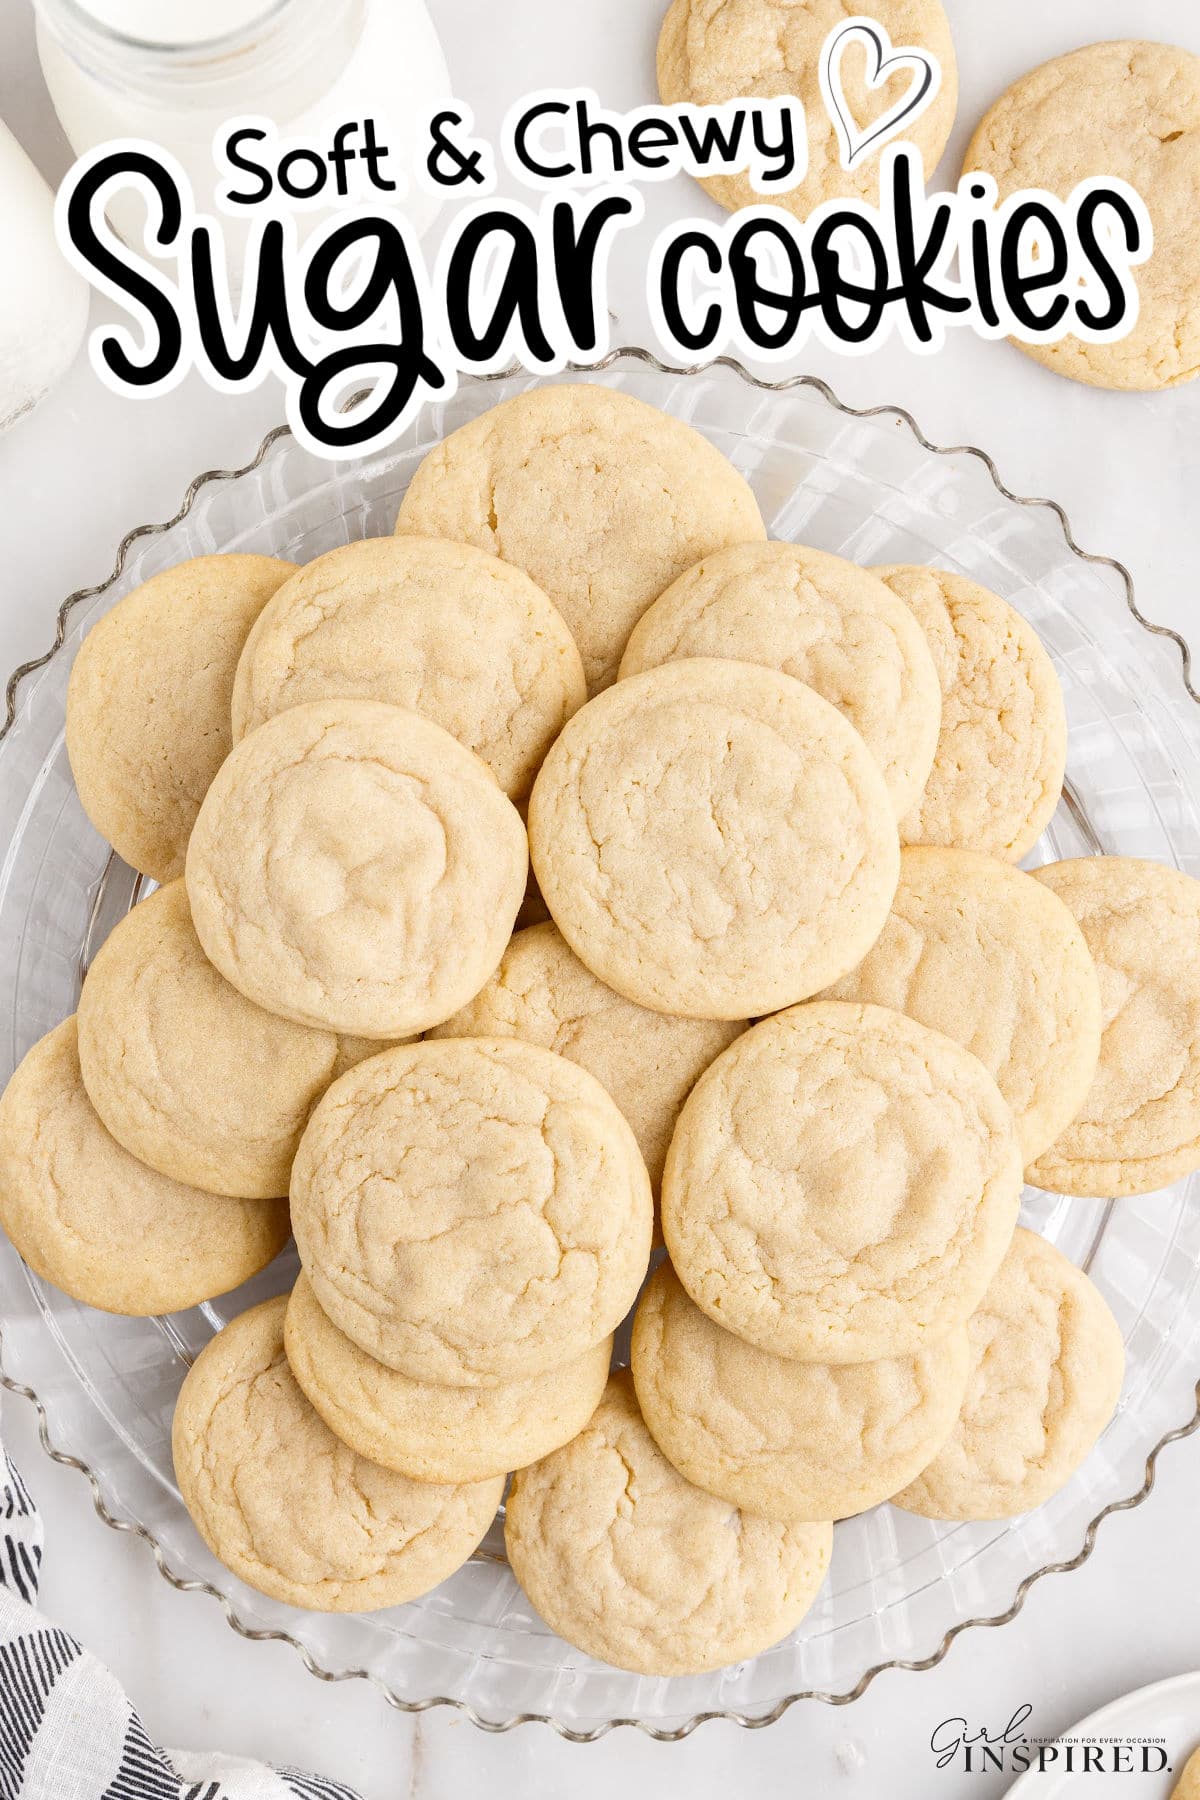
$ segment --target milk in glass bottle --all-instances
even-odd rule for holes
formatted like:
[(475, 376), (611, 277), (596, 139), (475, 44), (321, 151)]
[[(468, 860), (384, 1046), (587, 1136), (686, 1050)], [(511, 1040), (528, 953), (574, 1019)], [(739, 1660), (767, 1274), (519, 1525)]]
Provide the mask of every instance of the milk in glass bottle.
[(55, 239), (52, 191), (19, 144), (0, 121), (0, 431), (30, 411), (58, 380), (75, 356), (85, 328), (88, 310), (88, 287), (60, 253)]
[[(314, 135), (333, 122), (373, 117), (390, 153), (386, 172), (409, 176), (407, 194), (396, 204), (420, 231), (438, 210), (436, 197), (410, 180), (425, 155), (429, 110), (451, 93), (444, 57), (424, 0), (36, 0), (40, 60), (60, 122), (77, 155), (113, 138), (145, 138), (174, 154), (190, 179), (198, 209), (212, 212), (217, 175), (212, 156), (213, 133), (230, 118), (250, 114), (273, 120), (281, 136)], [(145, 223), (144, 205), (135, 195), (118, 193), (108, 211), (114, 229), (138, 243)], [(227, 219), (225, 232), (234, 268), (246, 224)], [(300, 213), (302, 223), (325, 214)]]

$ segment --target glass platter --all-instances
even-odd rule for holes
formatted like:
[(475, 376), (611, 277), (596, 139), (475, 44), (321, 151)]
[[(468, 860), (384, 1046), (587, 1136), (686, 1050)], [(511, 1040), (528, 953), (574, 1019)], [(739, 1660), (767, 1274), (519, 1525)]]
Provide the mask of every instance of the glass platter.
[[(963, 1629), (1013, 1618), (1034, 1579), (1078, 1566), (1091, 1552), (1103, 1517), (1145, 1498), (1162, 1445), (1196, 1427), (1200, 1334), (1200, 1175), (1155, 1195), (1105, 1204), (1026, 1191), (1024, 1218), (1090, 1271), (1115, 1311), (1127, 1341), (1128, 1371), (1121, 1407), (1082, 1471), (1050, 1504), (1019, 1520), (987, 1525), (937, 1525), (883, 1507), (838, 1527), (830, 1580), (799, 1632), (756, 1660), (703, 1678), (646, 1679), (611, 1670), (567, 1648), (530, 1612), (506, 1567), (498, 1527), (472, 1562), (429, 1597), (380, 1615), (308, 1615), (258, 1596), (223, 1569), (202, 1545), (177, 1496), (169, 1453), (171, 1409), (188, 1361), (228, 1316), (290, 1284), (296, 1264), (291, 1248), (247, 1289), (189, 1313), (158, 1320), (122, 1320), (78, 1305), (37, 1280), (0, 1240), (0, 1382), (38, 1405), (44, 1447), (85, 1474), (105, 1522), (143, 1537), (166, 1580), (217, 1599), (232, 1627), (247, 1637), (285, 1638), (322, 1679), (369, 1679), (397, 1709), (453, 1704), (491, 1731), (536, 1719), (584, 1741), (623, 1723), (675, 1739), (710, 1717), (766, 1725), (798, 1699), (852, 1702), (882, 1669), (933, 1667)], [(1029, 864), (1102, 850), (1158, 859), (1200, 876), (1200, 713), (1182, 640), (1140, 619), (1126, 570), (1077, 549), (1061, 508), (1011, 495), (982, 451), (934, 448), (899, 410), (850, 411), (814, 379), (764, 387), (730, 363), (680, 373), (628, 349), (573, 377), (620, 386), (693, 423), (731, 457), (754, 485), (772, 536), (812, 543), (864, 563), (935, 562), (978, 579), (1013, 602), (1037, 628), (1061, 675), (1071, 728), (1067, 795)], [(87, 627), (131, 587), (179, 559), (219, 550), (259, 550), (302, 561), (355, 537), (390, 532), (400, 497), (425, 450), (457, 425), (534, 381), (508, 375), (466, 385), (384, 454), (333, 465), (303, 452), (283, 429), (271, 434), (247, 469), (201, 475), (174, 520), (129, 533), (111, 579), (65, 602), (53, 651), (12, 677), (0, 764), (0, 1084), (32, 1043), (73, 1009), (86, 960), (138, 890), (85, 819), (71, 781), (63, 740), (64, 693), (73, 655)]]

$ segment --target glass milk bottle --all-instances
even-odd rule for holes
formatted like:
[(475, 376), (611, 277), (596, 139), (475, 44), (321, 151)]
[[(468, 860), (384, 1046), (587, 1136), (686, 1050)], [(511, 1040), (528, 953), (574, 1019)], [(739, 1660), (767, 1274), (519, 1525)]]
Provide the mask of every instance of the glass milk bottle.
[[(238, 115), (266, 116), (283, 136), (316, 135), (335, 122), (372, 116), (390, 153), (384, 173), (408, 176), (408, 192), (396, 203), (420, 232), (437, 211), (437, 198), (412, 182), (412, 171), (425, 160), (428, 111), (451, 93), (445, 61), (424, 0), (36, 0), (40, 61), (59, 120), (77, 155), (114, 138), (145, 138), (173, 153), (189, 176), (198, 210), (212, 212), (217, 175), (210, 148), (215, 130)], [(114, 228), (136, 244), (141, 238), (145, 217), (143, 203), (127, 193), (117, 196), (107, 211)], [(225, 217), (225, 232), (235, 269), (244, 224)], [(303, 223), (326, 215), (319, 211), (298, 214)]]
[(0, 121), (0, 335), (0, 431), (32, 409), (72, 363), (87, 324), (88, 287), (63, 258), (55, 240), (52, 191), (16, 140)]

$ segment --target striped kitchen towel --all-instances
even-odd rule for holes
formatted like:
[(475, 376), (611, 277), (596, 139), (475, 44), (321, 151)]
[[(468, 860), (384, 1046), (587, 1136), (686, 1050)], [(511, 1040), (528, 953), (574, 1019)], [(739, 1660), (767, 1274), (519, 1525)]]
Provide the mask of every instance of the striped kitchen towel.
[(36, 1607), (43, 1543), (41, 1520), (27, 1488), (0, 1445), (0, 1800), (357, 1800), (349, 1787), (292, 1769), (273, 1769), (241, 1758), (163, 1750), (151, 1743), (136, 1713), (111, 1673), (70, 1634), (47, 1619)]

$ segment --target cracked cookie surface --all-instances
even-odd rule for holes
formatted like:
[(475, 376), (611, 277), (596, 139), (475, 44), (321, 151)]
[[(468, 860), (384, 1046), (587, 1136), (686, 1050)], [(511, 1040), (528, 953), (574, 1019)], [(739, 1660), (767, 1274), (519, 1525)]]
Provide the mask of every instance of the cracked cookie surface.
[(1102, 1034), (1098, 1069), (1076, 1117), (1027, 1172), (1030, 1182), (1063, 1194), (1106, 1198), (1154, 1191), (1200, 1167), (1200, 882), (1168, 866), (1131, 858), (1090, 856), (1038, 868), (1034, 876), (1066, 905), (1080, 926), (1099, 976)]
[[(703, 177), (700, 184), (726, 210), (771, 203), (804, 218), (821, 203), (842, 197), (856, 197), (879, 204), (879, 154), (870, 154), (851, 172), (842, 168), (839, 142), (829, 120), (818, 77), (819, 55), (829, 33), (861, 9), (838, 0), (674, 0), (664, 18), (657, 50), (658, 89), (665, 104), (717, 105), (740, 98), (760, 99), (794, 95), (804, 103), (808, 137), (808, 173), (792, 190), (755, 191), (746, 172)], [(953, 127), (957, 98), (957, 70), (949, 22), (939, 0), (873, 0), (869, 15), (886, 29), (894, 46), (912, 45), (935, 55), (941, 67), (941, 83), (931, 103), (900, 135), (919, 149), (928, 181)], [(878, 118), (904, 95), (906, 77), (891, 79), (876, 91), (867, 86), (865, 48), (847, 48), (840, 68), (847, 106), (861, 128)]]
[(979, 1303), (1011, 1240), (1021, 1196), (1021, 1162), (1012, 1115), (982, 1063), (953, 1041), (888, 1008), (822, 1001), (794, 1007), (753, 1027), (712, 1065), (686, 1101), (668, 1153), (660, 1202), (664, 1235), (677, 1274), (694, 1301), (717, 1323), (772, 1353), (814, 1362), (853, 1363), (916, 1353), (960, 1325)]
[(859, 962), (885, 920), (898, 876), (899, 852), (894, 814), (883, 777), (857, 733), (827, 701), (785, 674), (745, 663), (704, 658), (670, 663), (622, 681), (579, 711), (554, 745), (535, 783), (529, 811), (530, 856), (553, 921), (577, 955), (607, 985), (653, 1010), (701, 1018), (742, 1019), (776, 1010), (828, 984)]
[(894, 1498), (894, 1504), (932, 1519), (987, 1520), (1013, 1517), (1045, 1503), (1075, 1472), (1114, 1413), (1123, 1382), (1124, 1352), (1120, 1330), (1101, 1294), (1086, 1275), (1037, 1234), (1021, 1228), (968, 1328), (972, 1367), (959, 1419), (947, 1442), (921, 1475)]
[(622, 678), (682, 657), (721, 657), (774, 668), (806, 684), (837, 708), (859, 733), (883, 773), (898, 818), (919, 799), (932, 765), (940, 721), (941, 689), (929, 647), (910, 609), (873, 573), (833, 555), (801, 545), (771, 542), (736, 546), (709, 556), (678, 579), (645, 613), (633, 632), (620, 665)]
[(681, 1675), (723, 1667), (763, 1652), (794, 1629), (815, 1600), (829, 1564), (833, 1536), (830, 1523), (786, 1525), (746, 1514), (690, 1484), (662, 1455), (641, 1418), (628, 1369), (613, 1374), (603, 1399), (587, 1426), (572, 1442), (514, 1476), (506, 1507), (505, 1538), (509, 1562), (526, 1595), (552, 1629), (578, 1649), (623, 1669), (651, 1675)]
[(271, 595), (295, 571), (295, 564), (260, 555), (226, 554), (200, 557), (157, 574), (127, 595), (89, 630), (72, 666), (67, 699), (66, 738), (71, 768), (82, 805), (93, 825), (131, 866), (163, 883), (182, 873), (188, 840), (202, 800), (231, 746), (230, 702), (238, 659), (252, 625)]
[(514, 935), (495, 975), (467, 1007), (429, 1034), (430, 1038), (512, 1036), (544, 1047), (586, 1069), (600, 1081), (630, 1124), (657, 1193), (667, 1149), (680, 1108), (699, 1076), (742, 1031), (742, 1022), (675, 1017), (640, 1007), (606, 986), (581, 963), (551, 922), (530, 927)]
[(258, 1199), (286, 1196), (292, 1159), (309, 1112), (336, 1075), (355, 1062), (386, 1047), (378, 1042), (353, 1043), (263, 1011), (223, 978), (204, 955), (193, 929), (182, 879), (161, 888), (137, 905), (115, 928), (91, 964), (78, 1004), (79, 1054), (88, 1096), (109, 1131), (134, 1157), (165, 1174), (215, 1193)]
[(286, 1201), (234, 1199), (199, 1190), (142, 1165), (109, 1134), (88, 1099), (80, 1074), (76, 1020), (73, 1015), (40, 1040), (24, 1057), (0, 1099), (0, 1222), (20, 1254), (40, 1276), (76, 1299), (106, 1311), (141, 1317), (183, 1310), (237, 1287), (267, 1265), (287, 1242), (290, 1230)]
[(1043, 64), (1014, 83), (987, 111), (968, 147), (963, 168), (993, 175), (1002, 201), (1018, 188), (1044, 189), (1064, 200), (1084, 177), (1102, 174), (1129, 182), (1147, 206), (1154, 234), (1152, 255), (1131, 271), (1139, 302), (1136, 321), (1125, 337), (1100, 345), (1069, 336), (1045, 345), (1018, 343), (1016, 347), (1053, 370), (1080, 382), (1116, 389), (1159, 390), (1192, 380), (1200, 367), (1200, 212), (1200, 55), (1170, 44), (1137, 40), (1095, 43)]
[(298, 1023), (368, 1038), (397, 1039), (445, 1019), (476, 993), (498, 964), (524, 895), (528, 861), (524, 826), (487, 766), (441, 728), (414, 713), (371, 700), (309, 702), (276, 715), (233, 749), (208, 792), (189, 845), (185, 878), (194, 927), (207, 957), (249, 999)]
[(255, 621), (239, 663), (231, 704), (235, 742), (289, 706), (320, 699), (347, 697), (389, 702), (431, 719), (486, 761), (509, 798), (523, 800), (550, 744), (587, 695), (579, 652), (558, 610), (526, 574), (469, 545), (414, 536), (352, 542), (313, 560), (284, 583)]
[(319, 1307), (307, 1277), (300, 1272), (286, 1314), (285, 1345), (291, 1370), (305, 1394), (335, 1435), (365, 1457), (421, 1481), (460, 1482), (505, 1475), (536, 1460), (570, 1440), (585, 1426), (605, 1390), (613, 1343), (609, 1336), (584, 1354), (533, 1377), (491, 1387), (463, 1387), (417, 1381), (375, 1361), (341, 1332)]
[(1100, 993), (1095, 967), (1084, 936), (1069, 910), (1045, 884), (1002, 861), (972, 851), (915, 847), (902, 851), (900, 883), (882, 934), (859, 967), (827, 990), (823, 998), (873, 1003), (903, 1012), (967, 1047), (991, 1073), (1013, 1112), (1025, 1164), (1031, 1164), (1078, 1115), (1095, 1074), (1100, 1050)]
[(470, 1557), (491, 1524), (503, 1491), (503, 1477), (463, 1484), (420, 1483), (366, 1460), (339, 1440), (315, 1411), (292, 1376), (284, 1351), (285, 1296), (241, 1313), (209, 1342), (185, 1378), (175, 1410), (172, 1443), (175, 1471), (184, 1503), (207, 1546), (234, 1574), (262, 1593), (296, 1606), (324, 1611), (372, 1611), (417, 1598), (448, 1577)]
[(611, 684), (631, 629), (650, 602), (691, 565), (723, 545), (766, 537), (758, 505), (746, 481), (708, 440), (688, 425), (620, 390), (593, 384), (555, 384), (535, 389), (504, 402), (448, 435), (421, 463), (401, 504), (396, 532), (454, 539), (476, 546), (526, 571), (557, 607), (579, 646), (590, 691)]
[(454, 1039), (416, 1044), (376, 1056), (336, 1082), (312, 1114), (292, 1170), (293, 1224), (301, 1259), (320, 1306), (342, 1331), (375, 1358), (419, 1380), (483, 1387), (529, 1376), (581, 1355), (611, 1333), (633, 1302), (649, 1262), (652, 1220), (650, 1182), (629, 1126), (596, 1078), (562, 1057), (517, 1039)]
[(942, 687), (942, 719), (933, 765), (922, 797), (900, 823), (904, 843), (975, 849), (1017, 863), (1033, 847), (1058, 805), (1065, 772), (1067, 729), (1062, 693), (1054, 666), (1032, 627), (1012, 607), (985, 588), (951, 572), (918, 566), (888, 565), (874, 571), (911, 608), (929, 643)]
[(842, 1519), (884, 1502), (930, 1463), (955, 1426), (971, 1366), (965, 1325), (912, 1356), (841, 1366), (785, 1360), (719, 1327), (691, 1301), (669, 1264), (662, 1264), (645, 1289), (634, 1321), (631, 1364), (642, 1416), (663, 1453), (690, 1481), (753, 1514), (788, 1521)]

